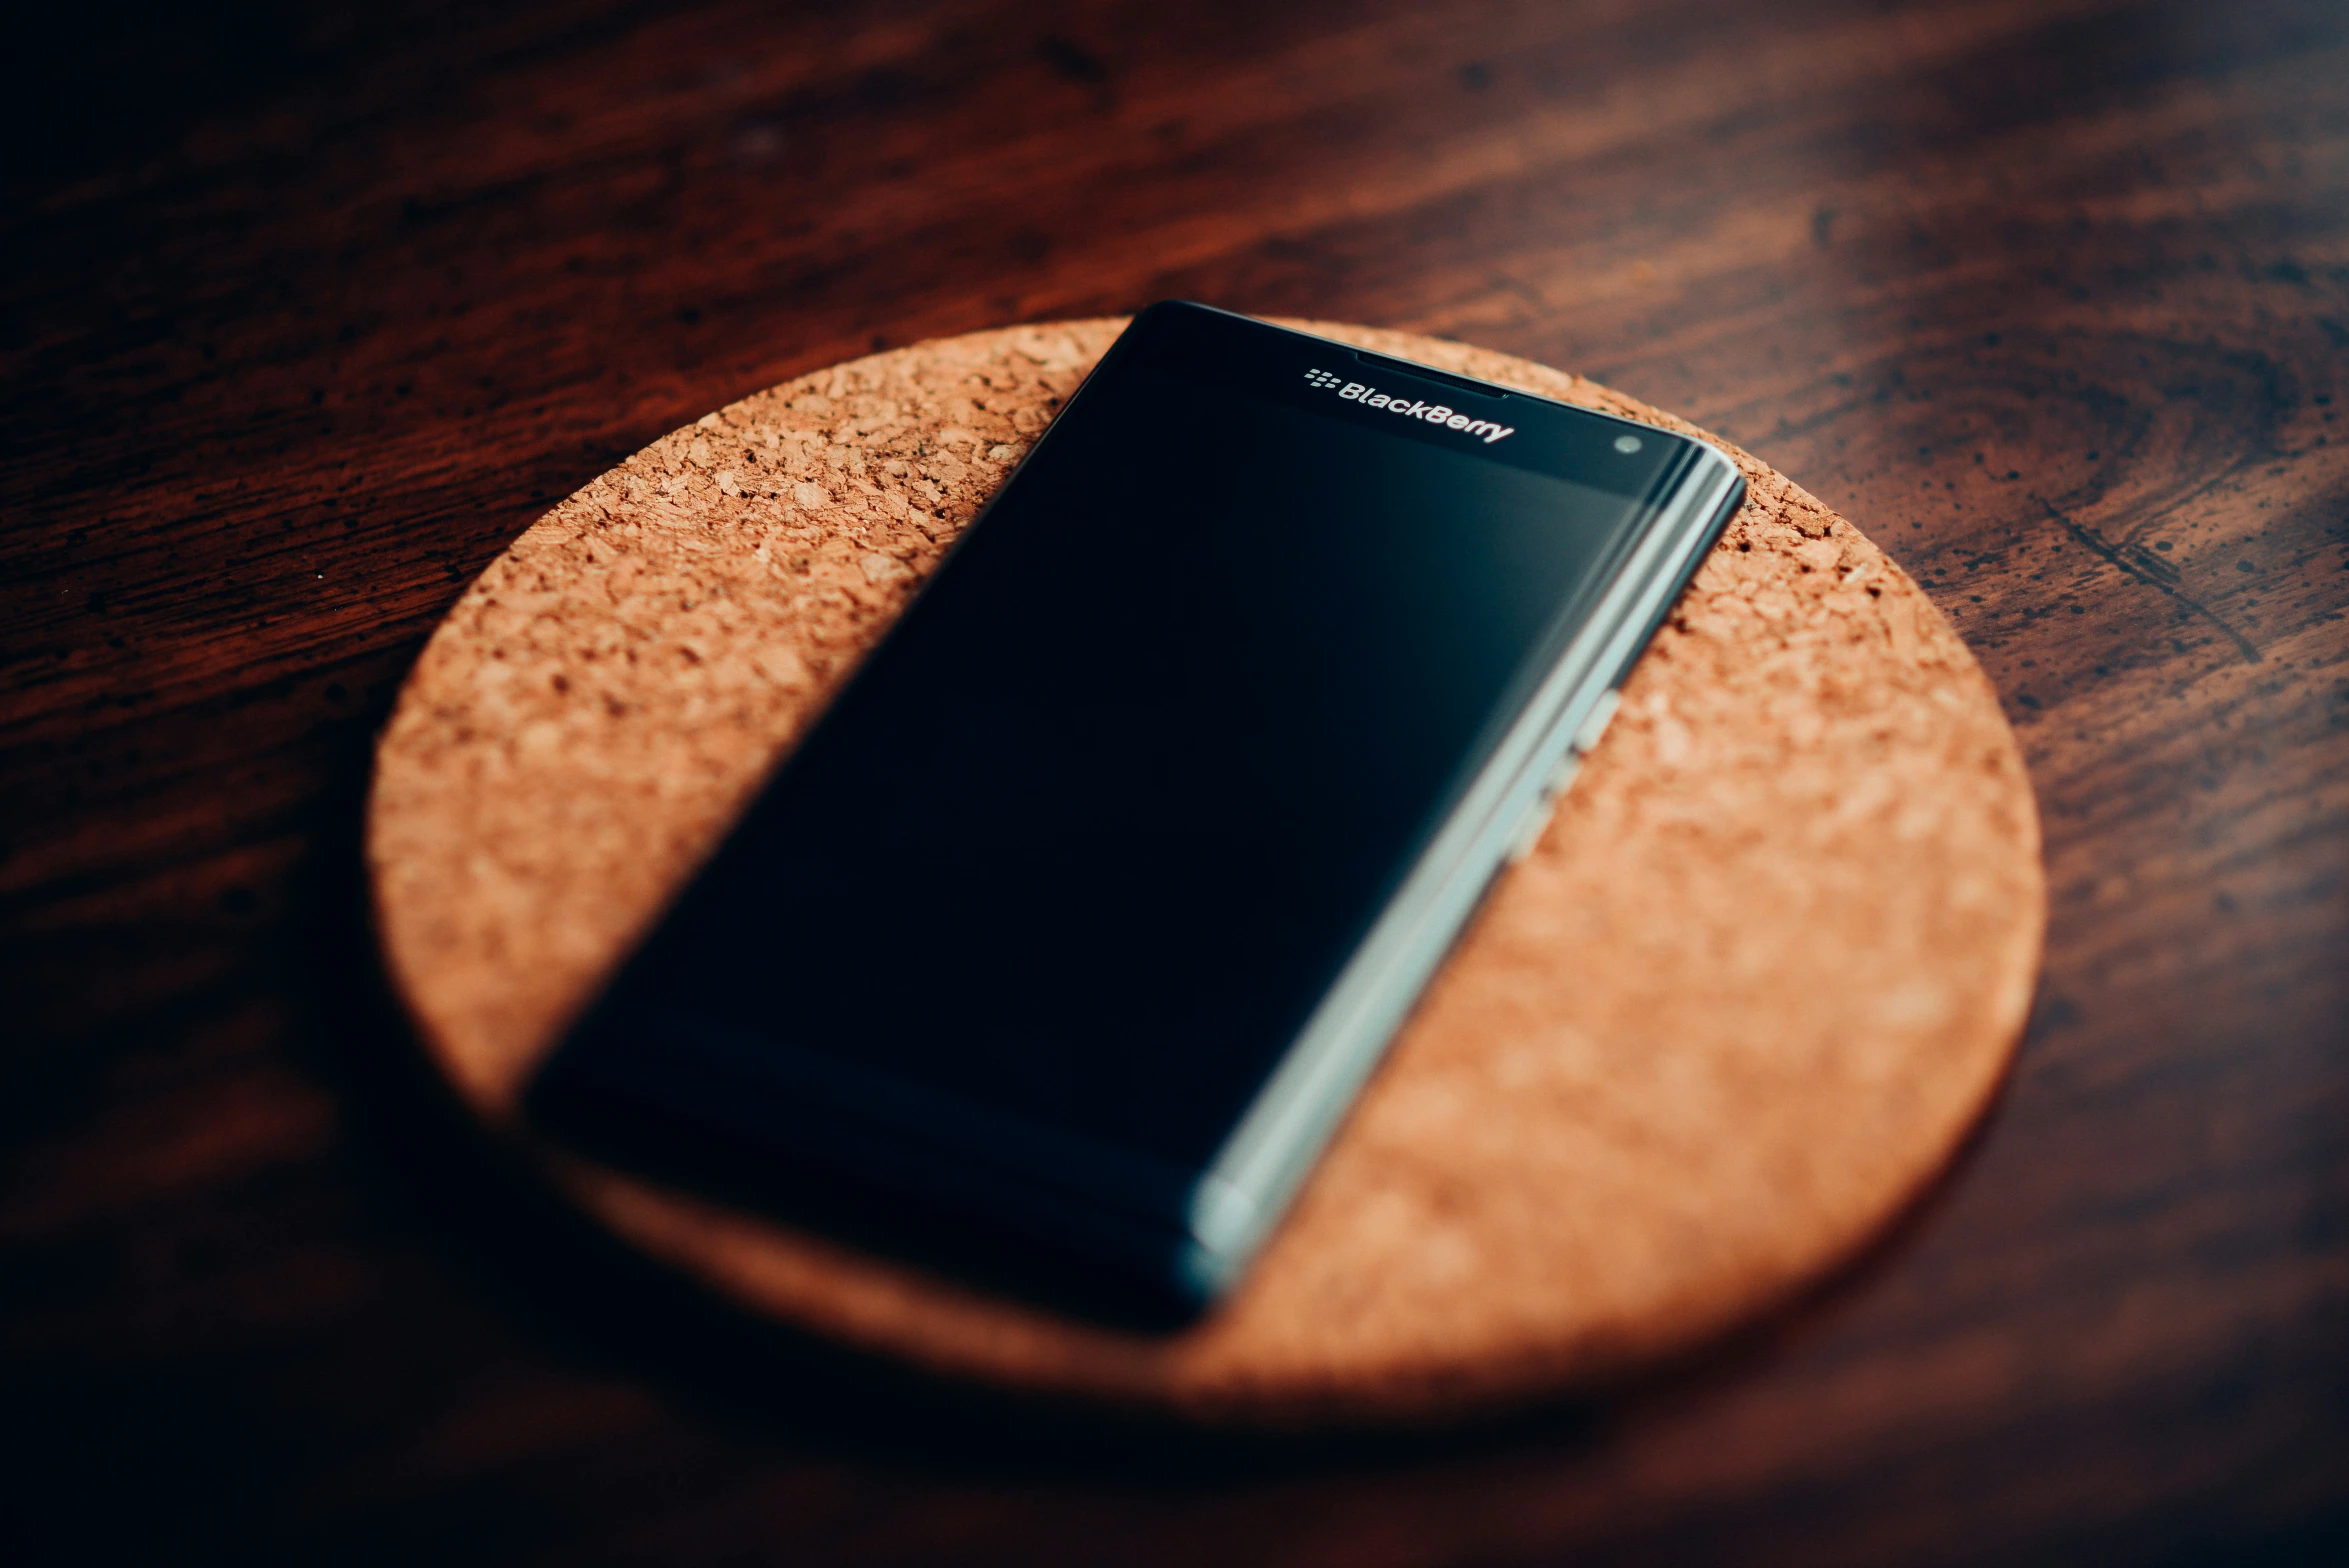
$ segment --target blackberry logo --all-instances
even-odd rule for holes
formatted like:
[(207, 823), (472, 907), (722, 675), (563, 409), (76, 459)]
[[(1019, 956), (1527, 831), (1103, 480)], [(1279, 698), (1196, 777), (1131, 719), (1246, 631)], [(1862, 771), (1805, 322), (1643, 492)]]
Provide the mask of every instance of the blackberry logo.
[(1382, 392), (1363, 383), (1345, 381), (1340, 376), (1315, 367), (1304, 372), (1305, 381), (1317, 390), (1337, 389), (1339, 398), (1479, 437), (1486, 444), (1492, 444), (1514, 433), (1514, 427), (1504, 426), (1490, 420), (1473, 418), (1442, 404), (1434, 404)]

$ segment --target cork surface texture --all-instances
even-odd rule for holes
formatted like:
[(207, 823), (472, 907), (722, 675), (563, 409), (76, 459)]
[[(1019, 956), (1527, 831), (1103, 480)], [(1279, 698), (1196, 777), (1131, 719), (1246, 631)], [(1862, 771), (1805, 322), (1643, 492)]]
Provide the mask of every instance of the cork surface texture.
[[(1979, 666), (1914, 583), (1848, 521), (1743, 452), (1751, 494), (1628, 682), (1619, 714), (1532, 853), (1499, 883), (1252, 1273), (1222, 1309), (1180, 1333), (1149, 1335), (1076, 1320), (584, 1161), (533, 1135), (515, 1105), (535, 1064), (1124, 325), (1096, 319), (986, 332), (870, 356), (759, 393), (663, 438), (552, 509), (466, 591), (419, 659), (380, 742), (366, 842), (383, 954), (426, 1048), (462, 1099), (607, 1228), (743, 1305), (808, 1332), (947, 1375), (1215, 1422), (1291, 1428), (1447, 1419), (1523, 1402), (1695, 1343), (1782, 1299), (1864, 1245), (1940, 1168), (1995, 1088), (2026, 1018), (2045, 919), (2036, 812), (2017, 746)], [(1461, 344), (1355, 327), (1294, 323), (1333, 338), (1680, 430), (1693, 427), (1581, 378)], [(915, 979), (942, 931), (876, 931)]]

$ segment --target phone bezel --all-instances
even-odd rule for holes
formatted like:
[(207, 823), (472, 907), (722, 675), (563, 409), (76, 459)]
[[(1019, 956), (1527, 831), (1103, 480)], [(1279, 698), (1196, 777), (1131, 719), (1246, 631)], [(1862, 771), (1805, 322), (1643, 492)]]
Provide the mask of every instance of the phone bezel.
[[(1601, 703), (1616, 690), (1742, 498), (1745, 480), (1729, 455), (1699, 438), (1666, 432), (1687, 447), (1645, 522), (1625, 543), (1591, 612), (1542, 676), (1470, 785), (1193, 1189), (1183, 1267), (1190, 1290), (1212, 1300), (1235, 1280), (1291, 1202), (1420, 994), (1536, 815), (1542, 820), (1572, 777), (1576, 740)], [(1496, 384), (1476, 382), (1497, 392), (1606, 419), (1652, 436), (1656, 427)], [(1351, 351), (1352, 345), (1245, 318), (1261, 328)], [(1441, 381), (1476, 380), (1401, 360)]]

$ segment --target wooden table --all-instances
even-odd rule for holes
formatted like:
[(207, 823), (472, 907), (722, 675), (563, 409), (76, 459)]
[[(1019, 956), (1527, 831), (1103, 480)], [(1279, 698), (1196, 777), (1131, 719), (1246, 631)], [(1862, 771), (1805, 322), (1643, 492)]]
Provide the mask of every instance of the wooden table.
[[(214, 23), (65, 8), (16, 30), (0, 211), (0, 1410), (0, 1549), (14, 1561), (1637, 1562), (2251, 1561), (2349, 1548), (2349, 189), (2349, 10), (2322, 3), (1454, 4), (514, 7), (254, 11)], [(437, 1096), (385, 1001), (361, 914), (354, 839), (372, 732), (427, 631), (464, 582), (549, 502), (661, 432), (743, 393), (869, 348), (1023, 319), (1121, 311), (1166, 294), (1452, 335), (1584, 371), (1739, 439), (1859, 522), (1923, 579), (1983, 658), (2027, 747), (2047, 828), (2053, 926), (2036, 1020), (1999, 1106), (1945, 1183), (1871, 1254), (1791, 1310), (1690, 1362), (1504, 1428), (1415, 1441), (1269, 1448), (1125, 1430), (950, 1394), (758, 1333), (613, 1254), (508, 1181)]]

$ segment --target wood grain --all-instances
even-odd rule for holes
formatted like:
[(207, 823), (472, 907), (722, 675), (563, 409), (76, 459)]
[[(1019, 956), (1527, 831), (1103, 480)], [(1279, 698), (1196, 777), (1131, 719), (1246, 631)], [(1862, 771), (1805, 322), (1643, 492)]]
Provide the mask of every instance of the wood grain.
[[(6, 996), (0, 1402), (18, 1458), (5, 1506), (36, 1560), (661, 1560), (1272, 1561), (2250, 1561), (2338, 1547), (2349, 1501), (2349, 504), (2340, 369), (2349, 350), (2349, 19), (2316, 2), (1703, 6), (1699, 5), (755, 6), (243, 9), (223, 24), (60, 7), (24, 23), (0, 206), (0, 995)], [(427, 631), (469, 579), (554, 498), (707, 407), (878, 346), (1042, 317), (1114, 313), (1164, 295), (1418, 329), (1572, 367), (1727, 434), (1875, 530), (1970, 640), (2023, 739), (2046, 826), (2052, 926), (2036, 1020), (1992, 1123), (1893, 1241), (1764, 1332), (1551, 1420), (1434, 1450), (1247, 1455), (1078, 1432), (1048, 1414), (942, 1408), (870, 1371), (750, 1345), (595, 1248), (492, 1201), (459, 1123), (409, 1074), (359, 929), (355, 828), (370, 736)]]

